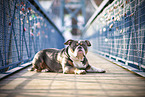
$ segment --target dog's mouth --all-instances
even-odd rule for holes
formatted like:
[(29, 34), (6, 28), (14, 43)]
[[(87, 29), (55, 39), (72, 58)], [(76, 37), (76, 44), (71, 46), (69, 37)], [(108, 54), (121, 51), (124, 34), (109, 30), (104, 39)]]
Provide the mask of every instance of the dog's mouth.
[(83, 51), (82, 50), (78, 50), (78, 54), (83, 54)]
[(82, 50), (78, 50), (77, 55), (78, 60), (79, 59), (83, 59), (84, 55), (84, 52)]

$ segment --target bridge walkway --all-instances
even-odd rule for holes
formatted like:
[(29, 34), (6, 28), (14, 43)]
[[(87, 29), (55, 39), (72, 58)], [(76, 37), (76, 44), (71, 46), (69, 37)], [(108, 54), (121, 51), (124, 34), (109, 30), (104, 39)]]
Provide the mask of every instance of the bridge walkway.
[(28, 72), (27, 69), (31, 67), (29, 67), (18, 72), (8, 77), (1, 80), (0, 83), (0, 97), (49, 97), (79, 97), (128, 97), (145, 97), (145, 78), (144, 78), (133, 73), (127, 70), (122, 68), (111, 62), (99, 56), (94, 53), (89, 52), (87, 56), (90, 63), (91, 64), (99, 68), (103, 68), (108, 72), (104, 73), (90, 73), (83, 75), (68, 74), (56, 73), (50, 72), (52, 73), (43, 73), (45, 72), (40, 73), (32, 72)]

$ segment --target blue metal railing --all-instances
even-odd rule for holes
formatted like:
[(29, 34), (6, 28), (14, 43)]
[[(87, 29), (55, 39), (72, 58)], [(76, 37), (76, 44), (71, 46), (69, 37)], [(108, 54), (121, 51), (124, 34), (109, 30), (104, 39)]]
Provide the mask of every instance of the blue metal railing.
[(23, 63), (31, 60), (36, 52), (43, 49), (48, 48), (56, 48), (60, 49), (64, 47), (63, 42), (64, 44), (64, 38), (61, 33), (54, 24), (49, 18), (47, 14), (41, 8), (36, 0), (1, 0), (0, 5), (0, 72), (4, 72), (10, 69), (20, 65)]
[(93, 44), (92, 50), (98, 53), (99, 54), (114, 60), (133, 67), (139, 69), (137, 70), (141, 70), (145, 71), (145, 1), (143, 0), (115, 0), (110, 4), (106, 7), (104, 7), (108, 4), (109, 0), (105, 0), (104, 2), (105, 4), (102, 3), (103, 7), (101, 5), (100, 9), (101, 13), (97, 12), (94, 17), (91, 18), (87, 24), (85, 28), (83, 38), (90, 40)]

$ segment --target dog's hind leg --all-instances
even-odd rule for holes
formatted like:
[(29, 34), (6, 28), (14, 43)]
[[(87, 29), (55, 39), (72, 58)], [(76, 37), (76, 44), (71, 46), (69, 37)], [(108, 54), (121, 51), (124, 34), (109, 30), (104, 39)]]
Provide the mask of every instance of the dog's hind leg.
[(30, 71), (34, 71), (35, 69), (33, 66), (31, 69), (27, 69)]
[(27, 70), (29, 71), (34, 71), (35, 69), (34, 64), (32, 67)]
[(27, 70), (29, 71), (33, 71), (38, 68), (32, 61), (32, 67)]
[[(34, 63), (32, 62), (32, 67), (30, 69), (28, 69), (28, 71), (34, 71), (36, 69), (37, 72), (41, 72), (41, 68), (40, 65), (38, 65), (38, 64), (41, 64), (41, 63), (36, 62)], [(36, 64), (37, 64), (37, 65)], [(38, 66), (37, 65), (38, 65)]]

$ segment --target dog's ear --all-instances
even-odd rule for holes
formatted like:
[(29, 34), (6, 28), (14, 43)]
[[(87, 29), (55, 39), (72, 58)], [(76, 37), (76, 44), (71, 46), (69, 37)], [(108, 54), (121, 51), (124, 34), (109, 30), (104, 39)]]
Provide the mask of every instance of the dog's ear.
[(87, 46), (91, 46), (91, 45), (90, 41), (86, 40), (85, 41), (87, 44)]
[(65, 45), (70, 45), (74, 40), (69, 39), (68, 41), (63, 44)]

